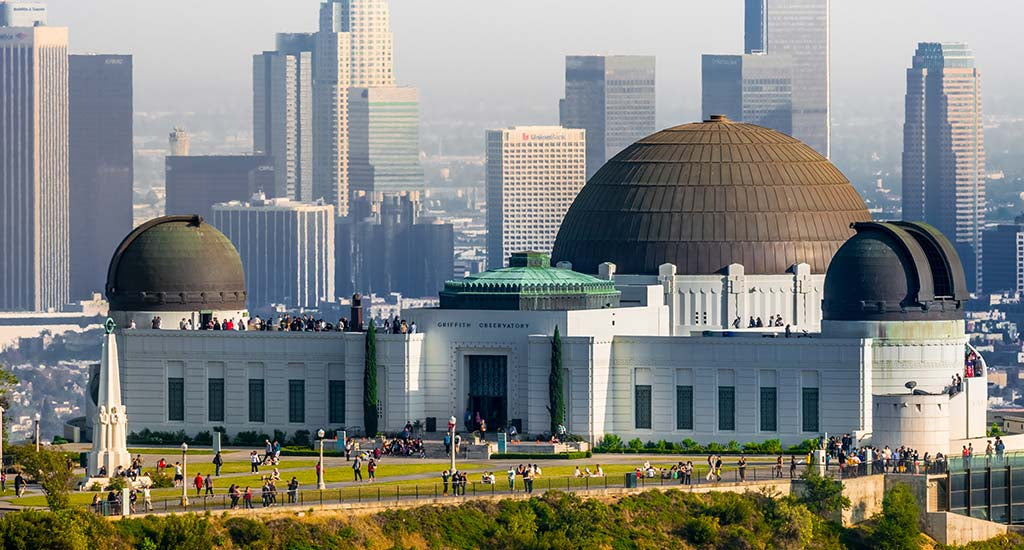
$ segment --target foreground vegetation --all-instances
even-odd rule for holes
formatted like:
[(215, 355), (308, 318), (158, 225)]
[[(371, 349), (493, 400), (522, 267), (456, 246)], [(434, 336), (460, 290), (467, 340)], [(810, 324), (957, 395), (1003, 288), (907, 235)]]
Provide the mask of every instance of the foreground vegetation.
[[(887, 514), (866, 530), (847, 530), (825, 519), (849, 503), (823, 483), (817, 491), (800, 499), (760, 493), (717, 493), (697, 494), (679, 491), (651, 491), (623, 498), (611, 504), (554, 491), (530, 500), (472, 501), (449, 507), (421, 507), (360, 516), (345, 513), (305, 511), (302, 515), (284, 512), (276, 517), (213, 515), (152, 516), (110, 521), (79, 510), (13, 512), (0, 517), (0, 548), (7, 549), (201, 549), (424, 548), (581, 548), (649, 549), (668, 548), (762, 549), (916, 548), (920, 537), (911, 521), (916, 522), (916, 506), (909, 492), (897, 492), (887, 505)], [(1005, 539), (980, 548), (1008, 548), (1022, 539)]]

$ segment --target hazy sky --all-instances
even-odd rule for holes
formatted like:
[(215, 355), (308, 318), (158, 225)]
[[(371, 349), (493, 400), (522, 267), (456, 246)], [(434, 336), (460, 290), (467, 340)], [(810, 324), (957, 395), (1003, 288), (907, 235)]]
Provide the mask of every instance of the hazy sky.
[[(485, 112), (506, 123), (557, 123), (557, 101), (563, 92), (563, 55), (582, 53), (651, 54), (657, 55), (658, 124), (663, 127), (699, 117), (699, 61), (701, 53), (740, 53), (742, 46), (742, 0), (391, 0), (397, 82), (422, 88), (424, 119), (453, 118), (481, 119)], [(275, 32), (315, 31), (319, 0), (50, 0), (50, 24), (70, 26), (71, 51), (134, 54), (136, 111), (176, 112), (251, 109), (251, 55), (273, 46)], [(1015, 48), (1024, 14), (1024, 2), (1008, 0), (832, 0), (832, 117), (837, 123), (872, 111), (901, 116), (906, 70), (917, 41), (966, 41), (972, 47), (981, 70), (986, 113), (1014, 114), (1024, 71), (1024, 56)]]

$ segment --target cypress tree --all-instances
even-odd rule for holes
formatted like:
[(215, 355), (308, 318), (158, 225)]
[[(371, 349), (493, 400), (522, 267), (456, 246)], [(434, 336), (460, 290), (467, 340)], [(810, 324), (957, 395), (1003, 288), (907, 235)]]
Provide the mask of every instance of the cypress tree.
[(564, 424), (563, 372), (562, 364), (561, 341), (559, 329), (556, 324), (552, 341), (551, 354), (551, 369), (549, 377), (549, 410), (551, 422), (551, 433), (556, 434), (559, 425)]
[(377, 369), (376, 346), (375, 324), (371, 319), (365, 338), (365, 352), (363, 390), (364, 427), (367, 437), (373, 437), (377, 434), (378, 428), (377, 397)]

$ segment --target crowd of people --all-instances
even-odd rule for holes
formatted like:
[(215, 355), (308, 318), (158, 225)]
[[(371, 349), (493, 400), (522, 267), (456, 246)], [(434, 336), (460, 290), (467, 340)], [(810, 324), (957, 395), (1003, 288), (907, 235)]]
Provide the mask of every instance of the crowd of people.
[[(312, 315), (285, 315), (264, 319), (258, 315), (248, 318), (222, 320), (214, 316), (205, 321), (196, 321), (192, 318), (181, 318), (178, 324), (178, 330), (253, 331), (323, 332), (345, 332), (362, 329), (362, 327), (353, 327), (350, 321), (344, 317), (333, 323), (321, 318), (317, 318)], [(416, 322), (402, 319), (396, 314), (393, 319), (369, 320), (385, 334), (413, 334), (417, 332)], [(162, 317), (156, 316), (151, 319), (150, 329), (162, 329)], [(126, 327), (131, 330), (138, 328), (133, 318)]]

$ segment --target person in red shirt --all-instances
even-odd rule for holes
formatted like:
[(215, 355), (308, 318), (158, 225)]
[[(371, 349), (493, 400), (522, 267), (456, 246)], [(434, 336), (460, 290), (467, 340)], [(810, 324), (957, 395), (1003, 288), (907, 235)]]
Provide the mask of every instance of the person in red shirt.
[(202, 489), (204, 485), (204, 479), (201, 473), (198, 473), (194, 480), (194, 485), (197, 492), (197, 496), (200, 496)]

